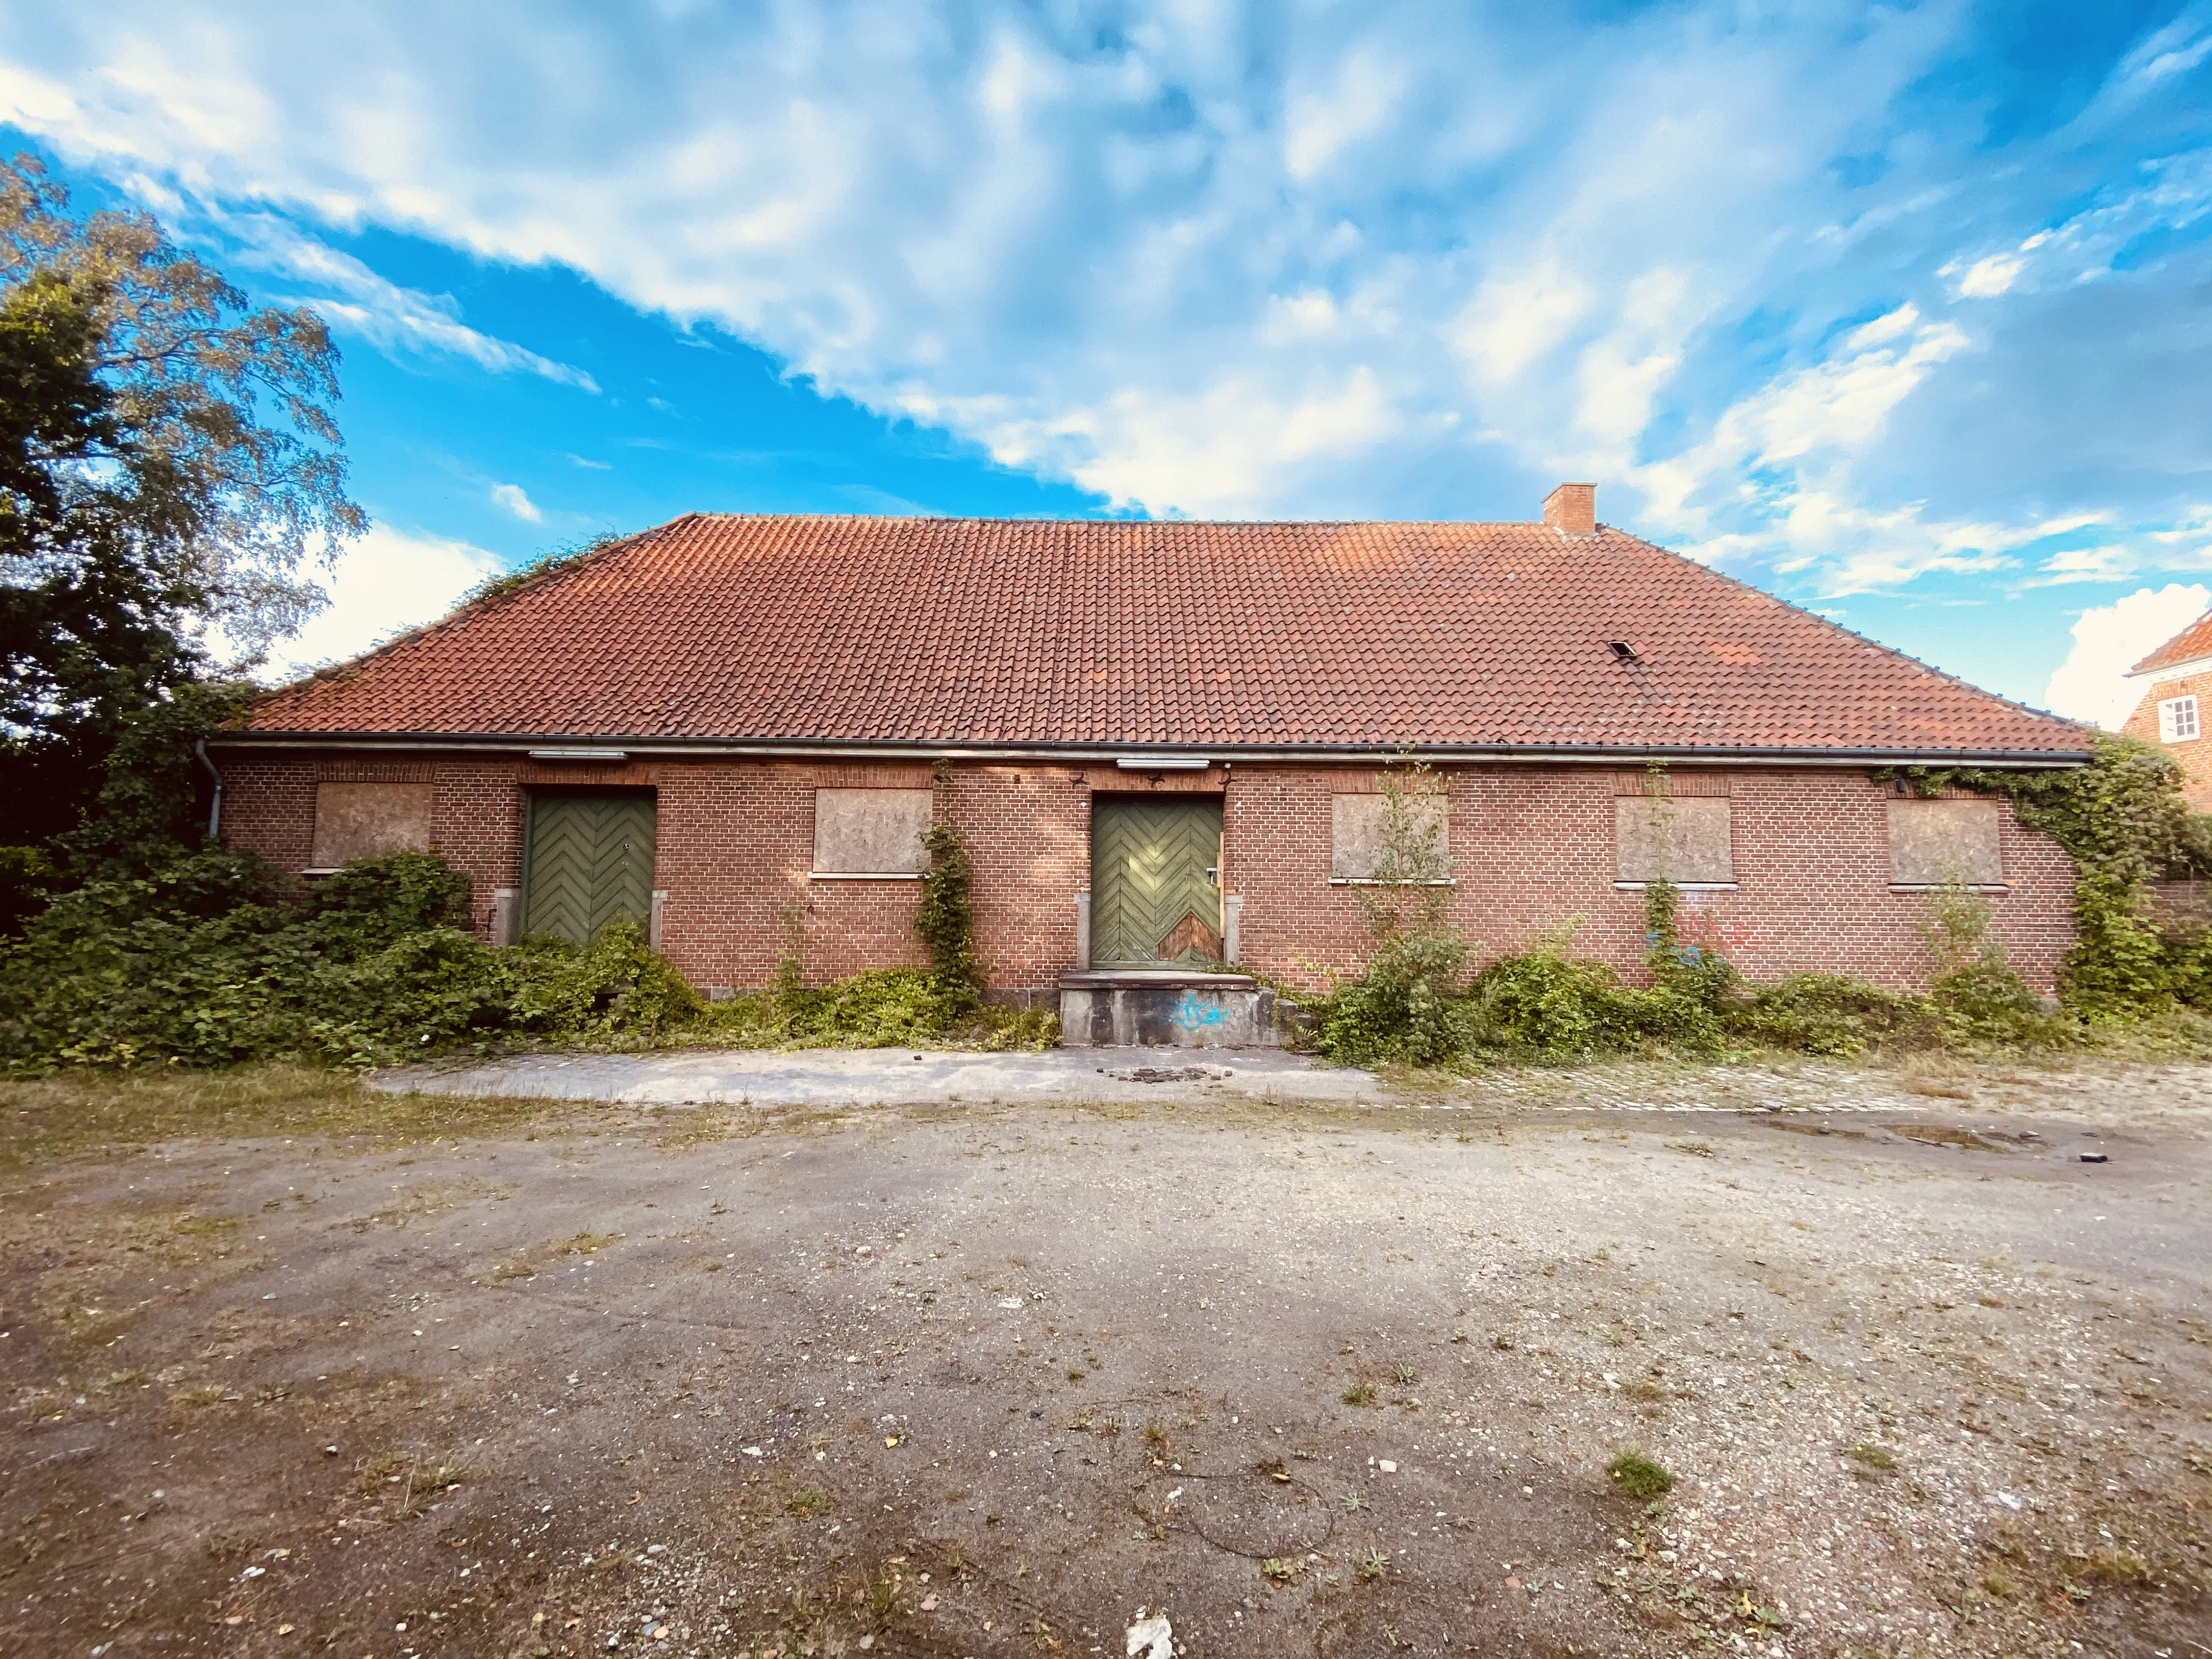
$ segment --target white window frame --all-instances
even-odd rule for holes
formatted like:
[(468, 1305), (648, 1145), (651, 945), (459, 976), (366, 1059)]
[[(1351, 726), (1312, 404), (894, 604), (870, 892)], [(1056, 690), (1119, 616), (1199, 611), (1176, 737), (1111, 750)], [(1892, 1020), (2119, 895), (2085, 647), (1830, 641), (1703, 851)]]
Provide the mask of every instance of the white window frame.
[(2169, 743), (2197, 739), (2202, 734), (2197, 697), (2193, 694), (2160, 700), (2158, 706), (2160, 736), (2161, 741)]

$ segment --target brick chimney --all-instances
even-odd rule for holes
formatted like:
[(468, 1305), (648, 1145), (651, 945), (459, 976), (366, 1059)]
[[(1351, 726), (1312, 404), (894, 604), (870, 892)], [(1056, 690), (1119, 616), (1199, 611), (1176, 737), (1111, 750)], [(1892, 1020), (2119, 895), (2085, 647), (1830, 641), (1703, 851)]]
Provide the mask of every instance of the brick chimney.
[(1595, 535), (1597, 527), (1595, 514), (1595, 484), (1588, 483), (1562, 483), (1544, 499), (1543, 520), (1548, 526), (1569, 536)]

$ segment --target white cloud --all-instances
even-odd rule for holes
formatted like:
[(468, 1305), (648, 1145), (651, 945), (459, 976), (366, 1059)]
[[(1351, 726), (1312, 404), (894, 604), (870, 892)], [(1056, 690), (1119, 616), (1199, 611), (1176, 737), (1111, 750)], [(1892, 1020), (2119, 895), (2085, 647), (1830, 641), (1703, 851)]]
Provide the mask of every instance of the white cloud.
[[(82, 161), (158, 177), (195, 198), (416, 231), (495, 259), (568, 263), (641, 307), (731, 326), (830, 390), (892, 414), (936, 415), (988, 449), (1147, 506), (1193, 512), (1390, 512), (1443, 506), (1389, 496), (1407, 435), (1530, 498), (1563, 467), (1627, 461), (1714, 314), (1744, 304), (1765, 273), (1803, 264), (1809, 240), (1794, 232), (1838, 147), (1856, 144), (1944, 49), (1944, 24), (1845, 8), (1791, 28), (1662, 11), (1585, 33), (1546, 9), (1494, 9), (1450, 21), (1416, 4), (1293, 13), (1261, 7), (1139, 7), (1109, 29), (1083, 10), (988, 4), (954, 15), (875, 0), (775, 4), (735, 15), (551, 13), (495, 0), (459, 13), (392, 0), (329, 15), (260, 0), (216, 7), (122, 0), (98, 18), (0, 19), (0, 111)], [(338, 295), (334, 318), (462, 349), (450, 313)], [(1275, 295), (1335, 307), (1337, 323), (1284, 341)]]
[(2109, 605), (2085, 610), (2072, 627), (2072, 650), (2050, 680), (2045, 702), (2056, 712), (2117, 730), (2148, 692), (2148, 683), (2125, 678), (2128, 670), (2212, 606), (2212, 592), (2202, 584), (2170, 584), (2160, 589), (2142, 588)]
[(334, 570), (322, 579), (331, 603), (279, 647), (262, 677), (271, 681), (292, 678), (311, 668), (357, 655), (398, 632), (442, 616), (466, 592), (502, 568), (495, 555), (463, 542), (411, 534), (379, 522), (343, 551)]
[(1995, 297), (2008, 292), (2017, 282), (2024, 268), (2024, 259), (2017, 255), (1995, 255), (1978, 260), (1965, 269), (1958, 280), (1957, 293), (1966, 297)]
[[(2187, 270), (2152, 296), (2175, 328), (2116, 327), (2103, 378), (2038, 382), (2075, 327), (2021, 322), (2154, 230), (2184, 231), (2212, 210), (2212, 151), (2160, 155), (2076, 129), (1992, 153), (1979, 106), (1945, 102), (1930, 72), (1972, 46), (1962, 6), (1745, 8), (1703, 0), (1578, 22), (1571, 8), (1194, 4), (917, 7), (887, 0), (774, 0), (756, 8), (593, 9), (387, 0), (333, 9), (259, 1), (112, 0), (103, 7), (0, 10), (0, 113), (77, 161), (221, 213), (412, 231), (492, 260), (569, 265), (637, 307), (732, 328), (830, 393), (948, 428), (1000, 459), (1166, 512), (1322, 515), (1526, 514), (1560, 476), (1603, 482), (1607, 516), (1733, 559), (1794, 564), (1840, 592), (2033, 560), (2039, 522), (2079, 509), (2165, 523), (2179, 464), (2081, 468), (2078, 435), (2163, 431), (2140, 388), (2180, 374), (2169, 341), (2201, 326)], [(283, 249), (335, 321), (386, 343), (587, 386), (583, 372), (467, 327), (453, 301), (400, 289), (297, 233)], [(2191, 95), (2206, 34), (2179, 26), (2147, 38), (2109, 78), (2100, 132)], [(1932, 442), (1904, 428), (1951, 387), (1971, 404)], [(2026, 402), (2057, 410), (2025, 436), (2002, 417)]]
[(448, 354), (465, 357), (493, 373), (525, 372), (596, 394), (600, 388), (588, 373), (471, 328), (460, 320), (460, 307), (450, 296), (428, 295), (391, 283), (359, 260), (307, 236), (270, 215), (219, 216), (219, 228), (243, 240), (243, 262), (347, 296), (307, 295), (302, 301), (337, 327), (349, 330), (386, 349)]
[(512, 483), (493, 483), (489, 493), (494, 503), (519, 520), (532, 523), (542, 522), (544, 515), (542, 510), (532, 501), (522, 486)]

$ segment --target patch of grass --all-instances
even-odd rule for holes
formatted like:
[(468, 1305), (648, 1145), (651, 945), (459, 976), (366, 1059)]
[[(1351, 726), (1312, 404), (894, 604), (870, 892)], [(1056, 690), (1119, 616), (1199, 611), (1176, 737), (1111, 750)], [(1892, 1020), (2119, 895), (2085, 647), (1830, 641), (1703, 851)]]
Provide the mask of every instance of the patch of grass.
[(836, 1501), (831, 1494), (821, 1488), (810, 1486), (793, 1492), (786, 1501), (785, 1508), (789, 1514), (804, 1518), (831, 1514), (836, 1509)]
[(1672, 1141), (1665, 1143), (1668, 1149), (1687, 1155), (1708, 1158), (1717, 1157), (1717, 1149), (1709, 1143), (1703, 1141)]
[(171, 1395), (171, 1404), (194, 1408), (203, 1408), (222, 1403), (228, 1395), (228, 1391), (222, 1386), (207, 1385), (179, 1391)]
[(1675, 1479), (1663, 1466), (1640, 1453), (1626, 1450), (1614, 1456), (1607, 1466), (1607, 1472), (1626, 1496), (1641, 1503), (1656, 1500), (1672, 1490)]
[(1412, 1387), (1418, 1380), (1418, 1371), (1412, 1366), (1402, 1363), (1391, 1367), (1390, 1376), (1393, 1382), (1401, 1387)]
[(1341, 1396), (1342, 1403), (1356, 1407), (1370, 1407), (1376, 1404), (1377, 1397), (1376, 1391), (1371, 1383), (1363, 1379), (1346, 1389)]
[(386, 1451), (365, 1460), (357, 1468), (355, 1483), (356, 1491), (363, 1497), (380, 1496), (386, 1484), (398, 1484), (402, 1480), (409, 1461), (397, 1451)]
[(1866, 1471), (1892, 1472), (1898, 1465), (1893, 1453), (1876, 1445), (1860, 1443), (1844, 1448), (1842, 1455)]

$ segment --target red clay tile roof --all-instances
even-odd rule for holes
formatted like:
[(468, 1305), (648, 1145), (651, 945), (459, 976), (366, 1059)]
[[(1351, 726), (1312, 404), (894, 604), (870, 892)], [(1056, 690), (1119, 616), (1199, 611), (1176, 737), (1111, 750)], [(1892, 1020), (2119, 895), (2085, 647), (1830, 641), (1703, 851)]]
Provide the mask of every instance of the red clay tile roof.
[(796, 741), (1114, 746), (1814, 750), (2079, 756), (2088, 745), (2082, 728), (1987, 694), (1687, 560), (1613, 529), (1578, 539), (1532, 523), (1210, 523), (689, 515), (267, 697), (251, 722), (257, 732), (511, 736), (570, 739)]
[(2178, 663), (2212, 655), (2212, 613), (2209, 611), (2136, 664), (2130, 672), (2138, 673)]

